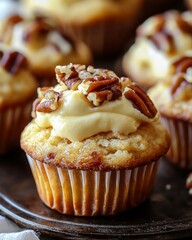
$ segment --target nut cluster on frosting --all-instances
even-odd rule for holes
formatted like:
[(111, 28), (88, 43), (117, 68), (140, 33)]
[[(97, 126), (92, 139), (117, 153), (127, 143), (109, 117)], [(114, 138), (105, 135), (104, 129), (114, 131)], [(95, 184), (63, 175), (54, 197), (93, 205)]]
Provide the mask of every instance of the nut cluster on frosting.
[[(64, 39), (68, 41), (72, 45), (74, 46), (74, 42), (72, 38), (66, 35), (65, 33), (60, 26), (56, 24), (53, 20), (43, 15), (37, 15), (33, 17), (35, 18), (29, 19), (25, 18), (19, 15), (11, 15), (7, 20), (5, 28), (5, 31), (1, 37), (3, 41), (7, 42), (7, 37), (10, 33), (10, 28), (14, 28), (17, 24), (22, 23), (27, 24), (23, 33), (22, 39), (24, 43), (29, 43), (35, 40), (35, 41), (39, 39), (46, 38), (47, 43), (59, 52), (61, 51), (60, 46), (60, 44), (56, 41), (59, 39), (55, 40), (54, 41), (54, 37), (50, 38), (50, 37), (47, 38), (48, 34), (51, 33), (56, 32), (59, 37)], [(9, 31), (7, 34), (7, 29), (9, 29)]]
[(21, 70), (19, 69), (25, 68), (27, 64), (27, 59), (20, 53), (16, 51), (4, 51), (0, 50), (0, 66), (5, 69), (5, 70), (11, 74), (15, 74)]
[(172, 82), (171, 87), (171, 94), (173, 95), (180, 89), (184, 88), (188, 85), (191, 85), (192, 87), (192, 56), (188, 56), (184, 55), (172, 63), (172, 66), (174, 70)]
[[(192, 13), (188, 12), (184, 13), (183, 14), (176, 11), (169, 11), (162, 14), (160, 14), (155, 16), (150, 19), (152, 20), (153, 18), (154, 22), (154, 26), (152, 27), (153, 31), (151, 31), (151, 28), (146, 24), (145, 23), (140, 26), (137, 30), (137, 35), (145, 37), (152, 41), (152, 42), (156, 47), (157, 48), (163, 51), (171, 54), (172, 53), (176, 50), (175, 41), (175, 37), (177, 37), (177, 32), (178, 30), (182, 32), (191, 36), (192, 38), (192, 21), (187, 21), (187, 19), (186, 14), (191, 15), (190, 18), (192, 18)], [(174, 26), (173, 24), (174, 21)]]
[(123, 96), (128, 100), (132, 102), (133, 107), (149, 118), (154, 118), (157, 112), (157, 111), (152, 102), (145, 92), (140, 89), (137, 85), (132, 82), (127, 78), (123, 77), (119, 78), (114, 72), (106, 69), (96, 68), (92, 66), (88, 66), (76, 64), (70, 64), (66, 66), (57, 66), (55, 70), (57, 79), (60, 85), (64, 86), (64, 90), (59, 92), (55, 91), (52, 87), (46, 88), (40, 88), (38, 92), (38, 99), (34, 101), (33, 110), (33, 116), (35, 116), (35, 111), (42, 112), (51, 112), (56, 110), (59, 106), (59, 102), (62, 97), (62, 91), (78, 91), (86, 97), (92, 107), (97, 107), (101, 106), (105, 102), (114, 101), (119, 99)]

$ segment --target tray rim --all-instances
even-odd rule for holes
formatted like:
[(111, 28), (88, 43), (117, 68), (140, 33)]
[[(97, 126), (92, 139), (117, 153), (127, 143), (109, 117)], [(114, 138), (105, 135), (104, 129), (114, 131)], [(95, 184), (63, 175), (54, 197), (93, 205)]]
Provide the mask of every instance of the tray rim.
[[(147, 237), (147, 239), (156, 239), (156, 235), (160, 236), (169, 237), (167, 239), (177, 239), (175, 238), (171, 238), (171, 234), (183, 233), (183, 236), (189, 237), (192, 236), (192, 220), (188, 219), (188, 218), (184, 221), (175, 220), (172, 224), (174, 223), (176, 225), (171, 227), (166, 224), (166, 227), (163, 227), (163, 222), (158, 226), (159, 228), (157, 232), (150, 232), (151, 227), (154, 231), (154, 225), (158, 222), (153, 223), (153, 222), (139, 225), (141, 230), (147, 226), (147, 232), (143, 233), (132, 233), (128, 231), (135, 226), (131, 225), (117, 226), (110, 225), (106, 226), (106, 225), (93, 224), (91, 225), (82, 223), (78, 223), (68, 222), (60, 220), (56, 220), (55, 222), (61, 224), (61, 226), (51, 228), (47, 225), (45, 223), (53, 221), (52, 219), (37, 214), (33, 214), (33, 213), (21, 207), (8, 197), (1, 193), (0, 194), (0, 210), (4, 215), (13, 220), (18, 224), (24, 227), (30, 228), (36, 231), (46, 234), (59, 237), (78, 237), (89, 236), (89, 233), (85, 234), (85, 230), (91, 230), (99, 228), (103, 230), (103, 229), (110, 228), (117, 229), (117, 232), (108, 234), (104, 231), (92, 231), (91, 235), (95, 237), (113, 237), (111, 238), (118, 237), (134, 237), (132, 238), (141, 237)], [(84, 228), (74, 233), (76, 226)], [(22, 217), (19, 215), (19, 211), (25, 215), (26, 213), (26, 217)], [(188, 227), (183, 227), (183, 224), (185, 224), (188, 223)], [(45, 221), (42, 225), (40, 222), (42, 220)], [(12, 212), (13, 209), (16, 209), (16, 212)], [(34, 217), (38, 220), (34, 222)], [(27, 219), (28, 216), (31, 219)], [(81, 216), (76, 218), (82, 218)], [(64, 228), (60, 227), (64, 225)], [(81, 233), (83, 229), (84, 233)], [(125, 231), (122, 233), (123, 229)]]

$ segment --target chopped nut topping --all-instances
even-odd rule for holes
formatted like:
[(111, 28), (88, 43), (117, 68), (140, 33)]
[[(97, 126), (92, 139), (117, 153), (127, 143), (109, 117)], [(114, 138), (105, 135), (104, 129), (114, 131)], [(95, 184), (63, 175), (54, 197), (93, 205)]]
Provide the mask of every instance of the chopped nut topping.
[(32, 40), (30, 39), (34, 37), (34, 36), (47, 34), (49, 31), (53, 29), (51, 25), (42, 19), (36, 19), (35, 21), (30, 24), (26, 30), (25, 35), (24, 33), (23, 40), (26, 41)]
[(192, 57), (185, 56), (176, 61), (172, 64), (174, 68), (174, 74), (172, 83), (171, 88), (171, 94), (175, 95), (174, 94), (178, 91), (177, 90), (181, 88), (181, 86), (187, 85), (192, 83)]
[(5, 70), (11, 74), (15, 74), (21, 69), (27, 65), (27, 61), (25, 57), (20, 53), (16, 51), (12, 51), (14, 52), (1, 52), (0, 57), (1, 55), (0, 64)]
[(8, 24), (9, 24), (13, 25), (18, 23), (22, 21), (23, 21), (23, 17), (22, 17), (19, 15), (14, 15), (10, 16), (8, 20)]
[[(153, 30), (151, 33), (151, 28), (149, 23), (149, 28), (147, 24), (147, 23), (140, 26), (137, 30), (137, 35), (145, 37), (151, 41), (157, 49), (159, 49), (170, 54), (174, 52), (176, 49), (175, 40), (175, 34), (176, 36), (174, 29), (178, 30), (186, 34), (192, 35), (192, 25), (191, 23), (186, 21), (185, 17), (185, 14), (180, 13), (176, 11), (168, 11), (163, 14), (159, 14), (153, 17), (154, 21)], [(175, 26), (174, 26), (172, 22), (174, 22)]]
[(121, 84), (118, 77), (113, 72), (106, 69), (96, 69), (92, 66), (88, 66), (75, 64), (75, 65), (70, 64), (67, 66), (62, 67), (58, 65), (55, 70), (58, 81), (62, 84), (65, 84), (69, 90), (77, 90), (77, 89), (85, 95), (89, 101), (93, 103), (94, 106), (99, 106), (105, 101), (109, 101), (117, 99), (122, 96)]
[[(45, 90), (44, 95), (42, 90), (41, 94), (43, 95), (43, 99), (36, 99), (33, 104), (33, 112), (37, 111), (39, 112), (43, 112), (47, 113), (55, 111), (59, 106), (59, 100), (61, 96), (61, 94), (53, 90)], [(34, 117), (34, 114), (33, 115)]]
[(56, 71), (58, 81), (65, 84), (69, 90), (77, 90), (78, 85), (82, 82), (80, 78), (79, 79), (79, 75), (74, 66), (66, 66), (65, 68), (61, 67), (56, 67), (55, 71)]
[(140, 111), (143, 114), (149, 118), (154, 118), (157, 112), (157, 111), (154, 105), (146, 93), (142, 90), (136, 85), (135, 84), (131, 84), (125, 89), (126, 91), (124, 94), (124, 95), (128, 100), (132, 101), (134, 107)]

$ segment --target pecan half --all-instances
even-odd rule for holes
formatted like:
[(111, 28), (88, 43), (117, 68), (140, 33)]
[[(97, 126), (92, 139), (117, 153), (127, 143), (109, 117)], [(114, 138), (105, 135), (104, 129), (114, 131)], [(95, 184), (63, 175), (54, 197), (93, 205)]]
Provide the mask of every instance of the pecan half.
[(34, 111), (49, 113), (55, 111), (59, 106), (59, 100), (61, 96), (60, 93), (57, 92), (53, 90), (49, 90), (45, 92), (44, 97), (42, 101), (39, 100), (39, 103), (36, 99), (33, 105)]
[(54, 28), (47, 22), (43, 20), (45, 19), (41, 18), (36, 18), (38, 19), (34, 19), (36, 20), (30, 24), (26, 30), (23, 36), (23, 40), (27, 42), (28, 41), (29, 41), (35, 36), (42, 35), (42, 36), (46, 34), (51, 30)]
[(85, 86), (88, 82), (88, 86), (89, 85), (86, 91), (87, 95), (87, 99), (91, 102), (92, 102), (94, 106), (98, 106), (102, 104), (105, 101), (110, 101), (115, 100), (121, 97), (122, 96), (121, 85), (118, 78), (116, 77), (111, 77), (107, 76), (107, 77), (100, 76), (96, 76), (92, 78), (87, 78), (84, 82)]
[(134, 84), (130, 84), (132, 85), (129, 85), (128, 89), (124, 94), (125, 97), (132, 102), (134, 107), (137, 109), (143, 114), (149, 118), (154, 118), (157, 112), (157, 111), (154, 105), (146, 93), (142, 90), (136, 85)]
[(175, 68), (175, 73), (186, 72), (186, 70), (190, 67), (192, 67), (192, 57), (188, 56), (183, 56), (185, 57), (182, 57), (178, 60), (173, 63), (173, 65)]
[(27, 65), (27, 59), (20, 53), (16, 51), (12, 51), (14, 52), (4, 52), (2, 56), (0, 61), (0, 65), (7, 71), (12, 74), (16, 74), (19, 70)]
[(11, 16), (10, 16), (8, 20), (8, 24), (13, 25), (18, 23), (22, 21), (23, 21), (23, 17), (22, 17), (19, 15), (13, 15)]
[(176, 19), (178, 27), (185, 33), (191, 35), (192, 35), (192, 24), (191, 24), (186, 21), (181, 17), (179, 17)]
[(172, 64), (175, 69), (174, 70), (174, 74), (172, 82), (170, 89), (171, 93), (172, 94), (174, 95), (179, 88), (185, 84), (190, 83), (192, 83), (192, 77), (190, 73), (188, 72), (190, 68), (191, 70), (192, 68), (192, 57), (188, 56), (183, 56), (185, 57), (182, 57), (178, 60), (176, 61)]

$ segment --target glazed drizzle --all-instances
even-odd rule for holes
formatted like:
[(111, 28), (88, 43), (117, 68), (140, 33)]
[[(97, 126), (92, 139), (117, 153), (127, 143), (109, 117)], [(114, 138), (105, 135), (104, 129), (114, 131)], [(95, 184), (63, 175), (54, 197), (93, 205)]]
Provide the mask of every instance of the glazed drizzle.
[[(190, 67), (192, 70), (192, 57), (186, 56), (185, 56), (176, 61), (172, 64), (175, 69), (174, 73), (173, 80), (171, 87), (171, 94), (174, 95), (179, 88), (183, 85), (190, 84), (192, 84), (192, 82), (190, 81), (188, 81), (186, 74)], [(192, 76), (191, 77), (192, 79)]]

